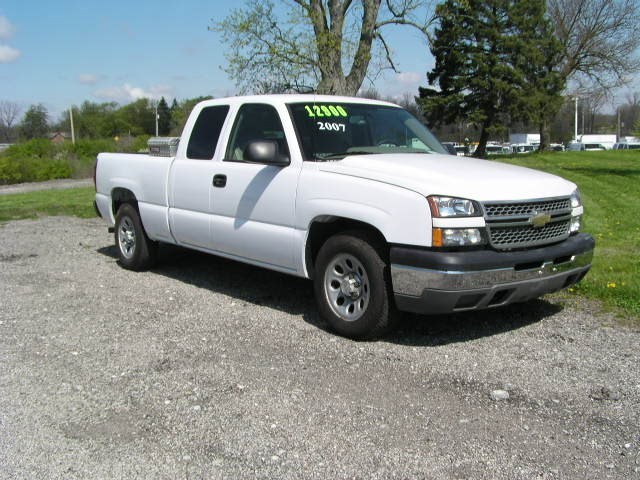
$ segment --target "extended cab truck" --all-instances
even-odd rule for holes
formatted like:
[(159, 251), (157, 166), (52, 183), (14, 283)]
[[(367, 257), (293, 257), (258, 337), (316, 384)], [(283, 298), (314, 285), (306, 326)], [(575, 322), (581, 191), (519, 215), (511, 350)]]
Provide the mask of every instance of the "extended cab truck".
[(425, 314), (476, 310), (519, 302), (564, 288), (581, 280), (590, 268), (594, 244), (592, 237), (579, 231), (583, 209), (576, 185), (558, 177), (529, 169), (483, 160), (447, 155), (442, 146), (418, 120), (394, 104), (355, 98), (312, 95), (274, 95), (207, 100), (194, 107), (180, 139), (154, 140), (151, 155), (99, 154), (96, 167), (96, 205), (100, 215), (114, 228), (121, 266), (138, 271), (154, 264), (158, 242), (175, 244), (313, 280), (319, 311), (337, 333), (354, 338), (374, 337), (391, 326), (398, 310)]

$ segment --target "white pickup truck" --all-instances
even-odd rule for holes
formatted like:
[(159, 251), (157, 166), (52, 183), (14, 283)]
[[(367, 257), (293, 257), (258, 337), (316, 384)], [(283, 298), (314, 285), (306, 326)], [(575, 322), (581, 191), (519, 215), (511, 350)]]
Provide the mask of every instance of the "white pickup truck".
[(150, 155), (99, 154), (96, 167), (96, 209), (114, 231), (121, 266), (135, 270), (148, 269), (155, 261), (158, 242), (175, 244), (313, 280), (319, 312), (337, 333), (354, 338), (376, 337), (391, 326), (399, 311), (434, 314), (498, 307), (563, 289), (581, 280), (590, 268), (595, 243), (591, 235), (579, 233), (583, 208), (576, 185), (557, 176), (492, 161), (447, 155), (440, 143), (416, 118), (394, 104), (357, 98), (311, 95), (270, 95), (209, 100), (196, 105), (180, 139), (153, 139)]

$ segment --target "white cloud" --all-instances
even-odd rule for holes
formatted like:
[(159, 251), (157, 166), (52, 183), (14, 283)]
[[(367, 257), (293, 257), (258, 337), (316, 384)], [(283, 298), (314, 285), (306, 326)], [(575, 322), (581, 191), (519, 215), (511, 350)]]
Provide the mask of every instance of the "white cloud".
[(419, 73), (413, 72), (401, 72), (396, 75), (397, 82), (403, 85), (412, 86), (412, 87), (418, 85), (422, 81), (422, 77)]
[(78, 76), (78, 79), (79, 83), (87, 85), (94, 85), (100, 81), (103, 77), (102, 75), (93, 74), (89, 73), (85, 73)]
[(9, 63), (14, 61), (20, 57), (21, 53), (20, 51), (7, 45), (0, 45), (0, 63)]
[(133, 101), (142, 98), (158, 99), (163, 96), (170, 96), (172, 91), (171, 86), (161, 85), (150, 86), (148, 90), (125, 83), (121, 86), (117, 86), (109, 87), (97, 90), (93, 93), (96, 97), (109, 100), (118, 101)]
[(400, 73), (395, 73), (392, 75), (386, 75), (379, 88), (380, 93), (386, 97), (390, 97), (396, 100), (402, 99), (405, 94), (416, 96), (418, 95), (418, 87), (427, 83), (424, 75), (416, 72), (402, 72)]
[(0, 16), (0, 40), (7, 40), (12, 37), (16, 30), (15, 26), (4, 16)]

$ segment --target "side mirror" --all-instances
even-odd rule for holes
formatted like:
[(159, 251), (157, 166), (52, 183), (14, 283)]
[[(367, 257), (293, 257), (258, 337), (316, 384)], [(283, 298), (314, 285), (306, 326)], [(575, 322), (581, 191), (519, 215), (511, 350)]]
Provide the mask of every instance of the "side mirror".
[(280, 154), (278, 142), (273, 140), (260, 140), (249, 142), (243, 153), (243, 159), (249, 162), (277, 166), (288, 166), (290, 163), (290, 159), (286, 156)]

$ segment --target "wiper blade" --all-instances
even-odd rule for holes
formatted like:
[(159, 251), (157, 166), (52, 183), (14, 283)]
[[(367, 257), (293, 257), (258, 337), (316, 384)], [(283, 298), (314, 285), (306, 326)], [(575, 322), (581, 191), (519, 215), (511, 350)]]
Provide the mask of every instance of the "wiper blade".
[(354, 151), (348, 150), (350, 151), (345, 152), (326, 154), (322, 154), (322, 156), (316, 155), (316, 161), (336, 160), (340, 160), (346, 157), (346, 156), (355, 155), (371, 154), (372, 152), (367, 151), (363, 150), (352, 150)]
[(341, 160), (347, 156), (356, 155), (390, 154), (399, 153), (431, 154), (436, 153), (433, 151), (428, 151), (426, 150), (408, 147), (394, 147), (396, 148), (380, 147), (375, 146), (373, 147), (351, 147), (346, 152), (322, 154), (317, 154), (314, 159), (318, 161)]

